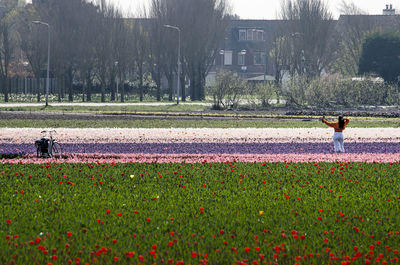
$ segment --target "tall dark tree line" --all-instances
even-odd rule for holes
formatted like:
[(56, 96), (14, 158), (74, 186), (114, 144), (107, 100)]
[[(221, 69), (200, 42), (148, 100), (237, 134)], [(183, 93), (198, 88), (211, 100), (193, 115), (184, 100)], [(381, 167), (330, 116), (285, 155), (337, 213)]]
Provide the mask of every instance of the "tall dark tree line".
[(173, 74), (177, 72), (177, 60), (178, 32), (171, 32), (171, 28), (163, 28), (164, 25), (171, 25), (179, 28), (181, 33), (181, 59), (182, 67), (180, 75), (182, 79), (181, 82), (182, 99), (185, 100), (185, 77), (189, 78), (191, 100), (202, 100), (205, 96), (204, 90), (205, 84), (205, 78), (213, 61), (215, 58), (217, 49), (224, 37), (226, 28), (228, 25), (228, 18), (226, 2), (223, 0), (153, 0), (151, 10), (152, 19), (156, 22), (152, 24), (152, 35), (168, 44), (164, 46), (164, 52), (153, 55), (159, 58), (163, 58), (166, 63), (163, 65), (165, 74), (171, 86), (173, 78)]
[[(155, 84), (157, 100), (161, 100), (163, 93), (161, 86), (163, 76), (167, 78), (169, 88), (168, 95), (169, 100), (173, 100), (177, 79), (178, 33), (166, 28), (165, 25), (173, 25), (181, 29), (181, 58), (182, 66), (180, 74), (182, 101), (186, 100), (186, 84), (190, 84), (190, 96), (192, 100), (201, 100), (205, 98), (205, 78), (215, 57), (217, 48), (224, 35), (228, 22), (227, 9), (225, 0), (153, 0), (148, 16), (144, 14), (143, 19), (125, 19), (119, 10), (104, 0), (93, 1), (79, 0), (34, 0), (23, 8), (17, 9), (17, 0), (3, 0), (0, 16), (0, 83), (7, 102), (9, 91), (7, 80), (8, 68), (13, 55), (12, 48), (17, 47), (22, 50), (36, 81), (38, 102), (46, 90), (40, 80), (47, 66), (47, 35), (50, 31), (51, 55), (50, 67), (51, 77), (58, 79), (58, 91), (53, 91), (61, 102), (66, 96), (69, 102), (74, 100), (74, 84), (79, 83), (81, 88), (80, 92), (82, 101), (91, 101), (95, 83), (99, 89), (102, 103), (106, 100), (106, 92), (110, 94), (110, 100), (115, 101), (119, 95), (121, 102), (125, 100), (125, 81), (134, 82), (137, 86), (137, 93), (141, 102), (144, 98), (146, 81), (150, 75)], [(10, 13), (15, 17), (20, 24), (10, 31)], [(42, 24), (33, 24), (32, 21), (40, 21), (48, 24), (49, 28)], [(17, 33), (18, 38), (11, 38), (11, 31)]]

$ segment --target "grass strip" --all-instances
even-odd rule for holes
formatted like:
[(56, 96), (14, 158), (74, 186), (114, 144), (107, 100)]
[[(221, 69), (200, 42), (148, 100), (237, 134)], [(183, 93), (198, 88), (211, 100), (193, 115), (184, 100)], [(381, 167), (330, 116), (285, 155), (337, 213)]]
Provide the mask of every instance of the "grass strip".
[[(23, 128), (27, 127), (42, 128), (302, 128), (325, 127), (327, 126), (316, 120), (288, 120), (284, 119), (280, 120), (248, 120), (244, 119), (230, 120), (202, 119), (194, 119), (190, 120), (180, 119), (105, 119), (99, 118), (91, 121), (80, 119), (63, 120), (61, 119), (16, 119), (0, 120), (0, 128)], [(363, 128), (372, 128), (387, 127), (396, 128), (400, 127), (400, 121), (386, 120), (379, 120), (375, 121), (369, 120), (361, 120), (353, 119), (348, 127)]]

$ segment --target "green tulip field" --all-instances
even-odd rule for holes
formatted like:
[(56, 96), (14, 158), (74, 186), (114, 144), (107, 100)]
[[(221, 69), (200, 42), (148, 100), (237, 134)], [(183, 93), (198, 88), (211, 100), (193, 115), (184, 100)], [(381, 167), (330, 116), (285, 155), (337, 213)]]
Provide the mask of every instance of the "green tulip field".
[(400, 252), (400, 163), (242, 163), (237, 162), (215, 163), (204, 162), (196, 164), (176, 163), (120, 163), (74, 164), (70, 163), (52, 164), (0, 164), (0, 264), (292, 264), (391, 264), (399, 262)]

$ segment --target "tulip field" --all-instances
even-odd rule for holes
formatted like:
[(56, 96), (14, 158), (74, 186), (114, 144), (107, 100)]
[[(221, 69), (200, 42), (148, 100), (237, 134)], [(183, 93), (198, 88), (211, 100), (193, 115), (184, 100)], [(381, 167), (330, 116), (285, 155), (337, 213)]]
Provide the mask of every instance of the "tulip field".
[(0, 135), (0, 207), (0, 264), (316, 264), (399, 264), (400, 254), (400, 128), (349, 128), (345, 130), (345, 153), (334, 153), (331, 128), (164, 128), (95, 128), (59, 128), (55, 137), (62, 146), (64, 157), (55, 159), (36, 158), (34, 143), (42, 129), (34, 128), (0, 128)]

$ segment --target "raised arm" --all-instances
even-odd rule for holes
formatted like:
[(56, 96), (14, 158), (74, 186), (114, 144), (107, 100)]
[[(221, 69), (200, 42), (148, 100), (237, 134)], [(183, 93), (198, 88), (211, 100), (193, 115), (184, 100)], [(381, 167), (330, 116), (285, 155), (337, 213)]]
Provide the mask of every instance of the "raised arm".
[(324, 123), (330, 127), (336, 127), (334, 126), (338, 123), (333, 123), (327, 122), (325, 119), (321, 121), (325, 122)]

